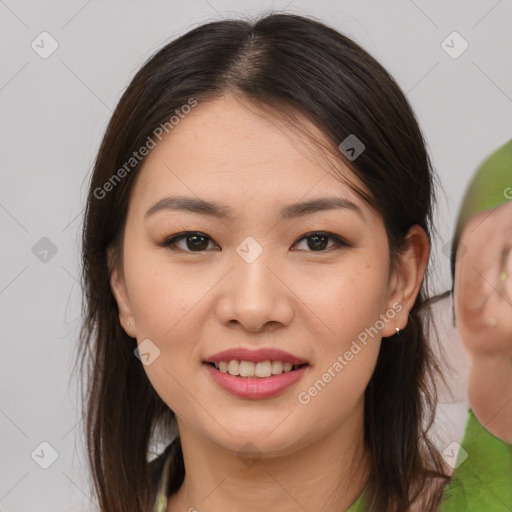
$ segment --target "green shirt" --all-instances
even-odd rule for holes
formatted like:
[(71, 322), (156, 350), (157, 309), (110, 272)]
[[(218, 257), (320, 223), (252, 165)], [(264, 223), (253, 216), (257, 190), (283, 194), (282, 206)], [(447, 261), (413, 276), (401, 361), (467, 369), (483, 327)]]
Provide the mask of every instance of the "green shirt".
[[(481, 425), (471, 409), (469, 409), (463, 438), (458, 451), (453, 474), (450, 482), (445, 489), (441, 505), (440, 512), (512, 512), (512, 446), (494, 436)], [(164, 464), (158, 485), (157, 496), (153, 512), (165, 512), (167, 501), (165, 491), (169, 475), (169, 456)], [(363, 492), (349, 508), (345, 512), (359, 512), (362, 508)]]

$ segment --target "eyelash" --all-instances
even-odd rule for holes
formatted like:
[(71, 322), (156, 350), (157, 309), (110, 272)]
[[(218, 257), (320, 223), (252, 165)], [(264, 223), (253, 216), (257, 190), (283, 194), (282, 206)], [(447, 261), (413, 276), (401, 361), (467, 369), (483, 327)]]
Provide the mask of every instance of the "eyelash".
[[(199, 251), (194, 251), (176, 248), (176, 244), (182, 240), (192, 236), (197, 235), (203, 238), (207, 238), (214, 242), (209, 236), (204, 233), (196, 231), (188, 231), (174, 235), (162, 241), (159, 245), (174, 251), (179, 251), (191, 253), (200, 253), (205, 252), (205, 250)], [(351, 247), (348, 243), (340, 237), (329, 232), (319, 231), (315, 231), (306, 234), (296, 240), (293, 245), (295, 245), (303, 240), (317, 236), (326, 237), (333, 240), (335, 244), (327, 249), (316, 251), (310, 250), (306, 250), (306, 252), (317, 253), (322, 253), (329, 252), (333, 249), (339, 249), (343, 247)]]

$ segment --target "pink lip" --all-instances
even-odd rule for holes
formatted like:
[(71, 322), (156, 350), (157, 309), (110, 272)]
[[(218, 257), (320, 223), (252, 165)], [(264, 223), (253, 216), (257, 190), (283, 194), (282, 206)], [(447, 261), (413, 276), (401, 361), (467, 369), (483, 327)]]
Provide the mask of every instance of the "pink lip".
[(222, 361), (228, 362), (231, 360), (261, 362), (268, 360), (273, 361), (289, 362), (294, 365), (298, 365), (308, 362), (281, 350), (271, 348), (252, 350), (240, 347), (235, 349), (226, 350), (215, 354), (206, 358), (203, 362), (219, 363)]
[[(254, 377), (255, 378), (247, 377), (233, 376), (223, 372), (208, 364), (204, 363), (203, 365), (217, 384), (227, 391), (238, 397), (256, 399), (266, 398), (277, 395), (293, 385), (302, 378), (309, 366), (306, 365), (294, 370), (266, 378)], [(273, 360), (283, 360), (278, 357)], [(243, 360), (251, 360), (244, 357)], [(266, 358), (261, 360), (273, 359), (271, 358)], [(237, 359), (234, 356), (230, 359)], [(225, 361), (227, 359), (220, 359)]]

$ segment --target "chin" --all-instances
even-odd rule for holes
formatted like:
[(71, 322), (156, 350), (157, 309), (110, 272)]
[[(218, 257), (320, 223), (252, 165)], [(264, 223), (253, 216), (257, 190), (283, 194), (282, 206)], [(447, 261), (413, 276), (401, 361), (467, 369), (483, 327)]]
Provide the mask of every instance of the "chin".
[(238, 454), (236, 456), (245, 456), (248, 452), (260, 458), (271, 458), (286, 455), (308, 444), (308, 436), (298, 431), (297, 425), (290, 424), (287, 428), (282, 428), (284, 425), (278, 426), (282, 418), (274, 424), (274, 432), (268, 423), (263, 430), (259, 424), (244, 424), (244, 428), (228, 429), (229, 434), (220, 427), (220, 431), (212, 432), (204, 432), (203, 436), (219, 447), (227, 451)]

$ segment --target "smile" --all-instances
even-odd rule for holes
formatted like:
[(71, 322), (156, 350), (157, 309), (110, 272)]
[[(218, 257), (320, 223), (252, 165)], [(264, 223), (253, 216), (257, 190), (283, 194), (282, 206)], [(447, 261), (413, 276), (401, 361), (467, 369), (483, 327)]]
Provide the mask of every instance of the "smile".
[(233, 376), (266, 378), (276, 375), (280, 375), (297, 369), (307, 363), (300, 365), (295, 365), (290, 362), (276, 361), (271, 361), (269, 360), (255, 363), (255, 362), (243, 360), (232, 360), (228, 361), (221, 361), (217, 363), (208, 363), (222, 372)]

